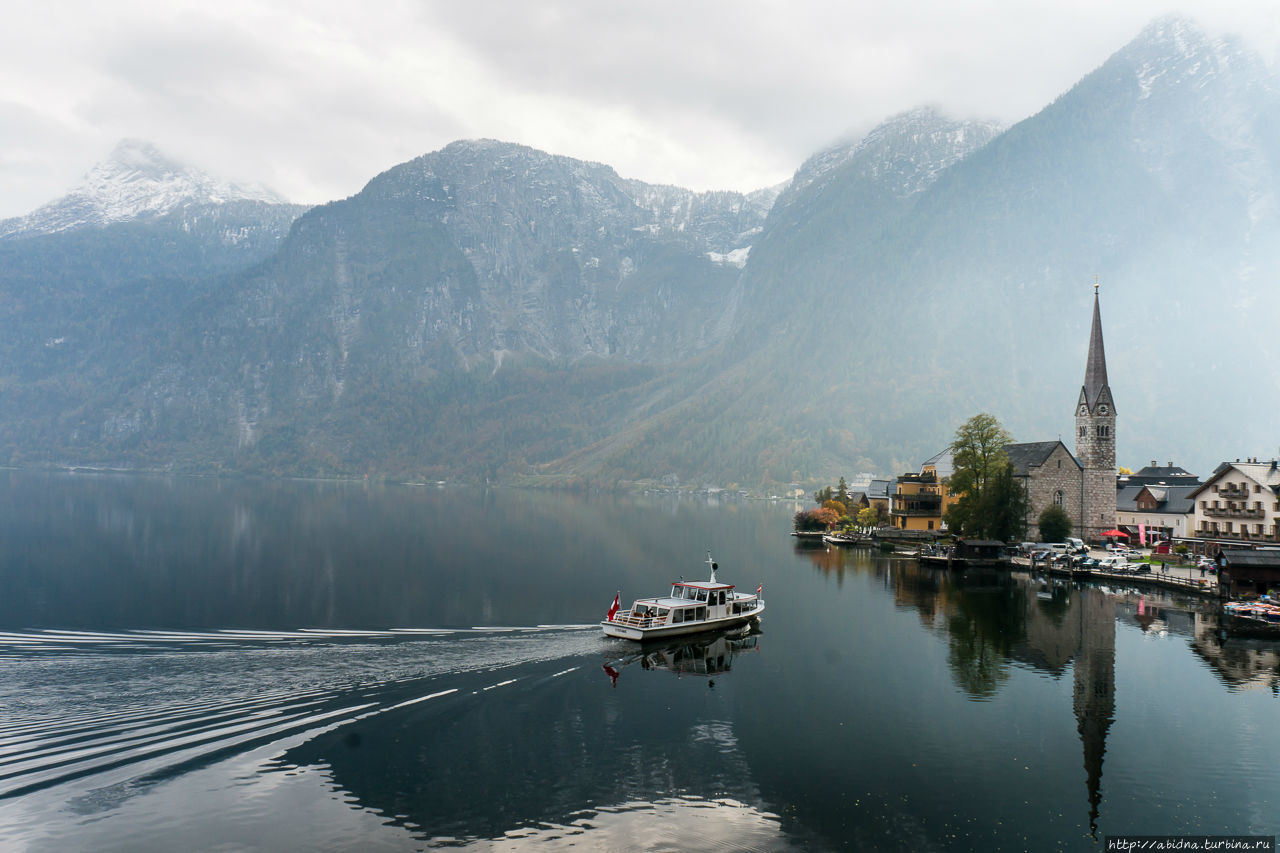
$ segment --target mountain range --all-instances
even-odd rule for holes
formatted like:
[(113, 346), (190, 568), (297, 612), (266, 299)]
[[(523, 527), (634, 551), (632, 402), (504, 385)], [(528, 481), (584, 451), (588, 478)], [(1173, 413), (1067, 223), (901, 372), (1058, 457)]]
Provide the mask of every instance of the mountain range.
[(1038, 114), (1008, 128), (919, 108), (891, 118), (866, 136), (815, 153), (786, 185), (750, 193), (700, 193), (621, 178), (611, 168), (496, 141), (460, 141), (386, 171), (349, 198), (306, 210), (259, 188), (234, 186), (172, 162), (146, 143), (125, 141), (68, 196), (0, 226), (0, 463), (429, 479), (455, 478), (563, 484), (648, 480), (753, 485), (829, 481), (854, 472), (902, 473), (947, 444), (958, 423), (980, 410), (995, 413), (1020, 441), (1067, 436), (1083, 370), (1094, 281), (1100, 282), (1121, 464), (1167, 456), (1204, 471), (1226, 456), (1265, 453), (1280, 394), (1271, 370), (1280, 262), (1280, 106), (1274, 74), (1235, 39), (1212, 39), (1186, 20), (1162, 18)]

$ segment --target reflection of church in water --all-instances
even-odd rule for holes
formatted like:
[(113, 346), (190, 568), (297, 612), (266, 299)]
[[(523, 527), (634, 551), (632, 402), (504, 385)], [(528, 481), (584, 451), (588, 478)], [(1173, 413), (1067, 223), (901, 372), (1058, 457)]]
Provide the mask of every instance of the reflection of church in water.
[(1012, 656), (1052, 673), (1062, 673), (1069, 663), (1073, 671), (1073, 708), (1082, 745), (1089, 803), (1090, 828), (1095, 830), (1101, 799), (1101, 781), (1107, 734), (1114, 718), (1115, 704), (1115, 660), (1116, 604), (1114, 598), (1092, 587), (1073, 590), (1059, 587), (1048, 602), (1028, 596), (1027, 608), (1041, 608), (1057, 600), (1066, 606), (1060, 618), (1048, 618), (1044, 613), (1027, 613), (1025, 640), (1015, 648)]
[[(1073, 709), (1083, 753), (1083, 765), (1091, 831), (1096, 831), (1102, 796), (1102, 778), (1107, 736), (1115, 715), (1115, 683), (1116, 624), (1119, 613), (1116, 596), (1090, 586), (1074, 589), (1070, 583), (1019, 579), (994, 569), (987, 573), (970, 571), (958, 576), (928, 568), (899, 566), (893, 570), (891, 582), (897, 602), (914, 608), (926, 624), (944, 628), (955, 637), (956, 621), (947, 616), (966, 609), (965, 599), (995, 595), (1008, 602), (1013, 613), (977, 632), (989, 638), (999, 637), (1000, 654), (1058, 678), (1072, 670)], [(990, 696), (971, 692), (985, 686), (966, 683), (962, 673), (955, 673), (961, 687), (978, 699)]]

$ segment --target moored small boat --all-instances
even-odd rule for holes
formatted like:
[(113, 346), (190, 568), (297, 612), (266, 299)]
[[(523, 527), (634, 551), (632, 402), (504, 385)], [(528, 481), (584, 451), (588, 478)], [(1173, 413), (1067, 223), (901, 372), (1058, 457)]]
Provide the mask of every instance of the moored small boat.
[(674, 581), (668, 596), (637, 599), (629, 610), (621, 611), (617, 596), (606, 619), (600, 623), (606, 635), (630, 640), (645, 641), (715, 630), (757, 621), (765, 608), (760, 585), (754, 593), (737, 592), (734, 585), (719, 582), (716, 577), (717, 565), (708, 553), (707, 562), (710, 567), (710, 578), (705, 581)]
[(1244, 635), (1267, 637), (1280, 637), (1280, 606), (1269, 600), (1261, 601), (1231, 601), (1223, 605), (1223, 625), (1229, 632)]

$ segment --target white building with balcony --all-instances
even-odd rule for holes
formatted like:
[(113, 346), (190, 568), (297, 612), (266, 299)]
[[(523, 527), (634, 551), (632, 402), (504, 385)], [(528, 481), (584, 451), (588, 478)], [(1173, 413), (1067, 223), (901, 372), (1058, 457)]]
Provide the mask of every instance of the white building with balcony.
[(1280, 541), (1280, 529), (1276, 526), (1280, 519), (1280, 464), (1277, 460), (1263, 461), (1250, 459), (1220, 465), (1207, 480), (1189, 496), (1193, 503), (1191, 514), (1191, 538), (1242, 543), (1274, 543)]

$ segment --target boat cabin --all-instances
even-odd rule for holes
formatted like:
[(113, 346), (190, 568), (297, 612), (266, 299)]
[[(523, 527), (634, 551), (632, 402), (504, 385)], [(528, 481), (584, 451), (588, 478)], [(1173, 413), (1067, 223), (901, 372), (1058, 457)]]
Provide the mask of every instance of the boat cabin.
[(616, 620), (642, 627), (669, 626), (713, 621), (749, 613), (756, 607), (757, 597), (734, 592), (735, 585), (703, 581), (691, 582), (678, 581), (672, 584), (669, 596), (637, 599), (628, 613), (619, 614)]

